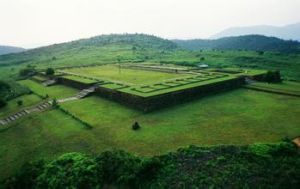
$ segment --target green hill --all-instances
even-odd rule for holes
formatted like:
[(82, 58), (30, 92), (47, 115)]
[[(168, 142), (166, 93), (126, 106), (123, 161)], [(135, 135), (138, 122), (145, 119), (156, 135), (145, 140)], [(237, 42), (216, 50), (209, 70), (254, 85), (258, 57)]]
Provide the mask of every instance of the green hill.
[(227, 37), (214, 40), (192, 39), (194, 40), (172, 40), (176, 43), (183, 48), (191, 50), (211, 49), (224, 50), (241, 50), (264, 51), (275, 51), (291, 53), (300, 52), (300, 43), (296, 41), (288, 41), (273, 37), (268, 37), (260, 35), (244, 35), (246, 36), (231, 37)]
[(148, 59), (154, 53), (161, 51), (173, 50), (179, 47), (171, 41), (156, 37), (151, 35), (139, 34), (112, 34), (110, 35), (103, 35), (90, 38), (77, 40), (75, 41), (47, 46), (30, 50), (17, 54), (12, 54), (0, 56), (0, 65), (6, 65), (30, 63), (32, 64), (37, 63), (39, 64), (44, 63), (49, 63), (51, 64), (60, 63), (64, 65), (77, 64), (75, 63), (84, 61), (84, 64), (97, 63), (99, 60), (103, 62), (115, 61), (118, 55), (118, 59), (132, 61)]

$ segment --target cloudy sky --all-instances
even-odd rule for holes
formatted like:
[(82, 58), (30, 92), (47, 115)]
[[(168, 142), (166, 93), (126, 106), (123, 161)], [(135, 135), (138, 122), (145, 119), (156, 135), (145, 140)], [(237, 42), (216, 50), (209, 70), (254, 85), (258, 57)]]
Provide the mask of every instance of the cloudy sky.
[(0, 45), (14, 45), (29, 48), (94, 36), (99, 34), (120, 33), (143, 33), (152, 34), (166, 38), (206, 38), (224, 29), (234, 26), (269, 25), (281, 26), (289, 24), (300, 22), (300, 0), (0, 0)]

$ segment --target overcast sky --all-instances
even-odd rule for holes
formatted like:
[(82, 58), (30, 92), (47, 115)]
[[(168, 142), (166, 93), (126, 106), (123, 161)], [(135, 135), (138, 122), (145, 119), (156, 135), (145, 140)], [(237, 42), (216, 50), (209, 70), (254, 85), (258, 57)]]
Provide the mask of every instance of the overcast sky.
[(206, 38), (224, 29), (234, 26), (269, 25), (281, 26), (288, 24), (295, 23), (300, 21), (300, 0), (0, 0), (0, 45), (11, 45), (29, 48), (99, 35), (113, 33), (143, 33), (152, 34), (166, 38)]

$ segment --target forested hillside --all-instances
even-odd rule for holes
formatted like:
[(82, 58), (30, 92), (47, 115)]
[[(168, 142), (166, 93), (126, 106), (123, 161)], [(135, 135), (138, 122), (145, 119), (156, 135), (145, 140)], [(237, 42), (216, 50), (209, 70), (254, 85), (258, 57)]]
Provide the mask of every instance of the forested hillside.
[(191, 40), (172, 40), (176, 43), (183, 48), (191, 50), (211, 49), (226, 50), (240, 50), (263, 51), (275, 51), (287, 53), (293, 53), (300, 52), (300, 43), (296, 41), (287, 41), (273, 37), (268, 37), (260, 35), (245, 35), (247, 36), (230, 37), (220, 38), (222, 39), (210, 40), (197, 39)]

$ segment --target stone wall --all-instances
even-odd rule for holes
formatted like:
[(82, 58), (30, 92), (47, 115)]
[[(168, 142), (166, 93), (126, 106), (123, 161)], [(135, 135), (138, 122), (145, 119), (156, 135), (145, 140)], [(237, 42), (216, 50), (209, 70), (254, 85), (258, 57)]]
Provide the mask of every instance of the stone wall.
[(240, 87), (246, 82), (244, 76), (239, 78), (235, 78), (227, 80), (206, 85), (182, 90), (180, 90), (163, 94), (149, 97), (143, 97), (110, 89), (105, 88), (101, 86), (95, 90), (97, 95), (117, 102), (140, 110), (145, 112), (149, 112), (173, 105), (193, 100), (197, 98), (229, 90)]

